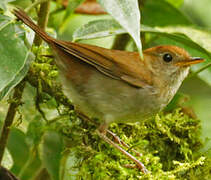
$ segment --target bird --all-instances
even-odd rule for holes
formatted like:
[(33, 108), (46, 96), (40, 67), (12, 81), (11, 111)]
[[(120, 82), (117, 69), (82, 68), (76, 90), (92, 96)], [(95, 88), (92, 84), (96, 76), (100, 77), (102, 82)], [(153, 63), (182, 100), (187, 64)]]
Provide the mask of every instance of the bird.
[(187, 77), (191, 65), (203, 62), (204, 58), (195, 57), (191, 57), (187, 51), (179, 47), (171, 45), (162, 45), (149, 48), (143, 51), (144, 60), (141, 60), (138, 52), (131, 52), (119, 50), (108, 49), (92, 45), (60, 40), (53, 38), (32, 21), (30, 17), (22, 9), (15, 9), (14, 13), (16, 17), (28, 26), (46, 42), (50, 47), (55, 57), (56, 64), (59, 70), (64, 93), (72, 102), (78, 112), (88, 118), (96, 118), (100, 120), (97, 132), (101, 138), (130, 158), (143, 173), (148, 172), (144, 165), (128, 152), (107, 137), (107, 132), (116, 137), (113, 133), (108, 130), (109, 124), (113, 122), (117, 123), (136, 122), (140, 122), (148, 119), (160, 111), (169, 103), (176, 93), (183, 81)]

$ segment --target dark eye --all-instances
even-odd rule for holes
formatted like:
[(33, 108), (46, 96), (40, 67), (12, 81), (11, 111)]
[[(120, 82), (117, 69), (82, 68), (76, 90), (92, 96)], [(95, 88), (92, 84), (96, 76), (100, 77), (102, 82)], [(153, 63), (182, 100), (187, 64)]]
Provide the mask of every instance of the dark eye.
[(163, 55), (163, 59), (165, 62), (169, 62), (172, 61), (173, 58), (171, 54), (166, 53), (166, 54)]

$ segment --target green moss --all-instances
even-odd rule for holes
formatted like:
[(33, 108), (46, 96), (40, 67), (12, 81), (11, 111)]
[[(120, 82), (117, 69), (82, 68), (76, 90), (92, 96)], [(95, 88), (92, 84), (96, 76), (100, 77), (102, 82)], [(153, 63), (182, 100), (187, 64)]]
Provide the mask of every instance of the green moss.
[(168, 179), (209, 179), (209, 176), (211, 169), (210, 163), (211, 159), (199, 153), (200, 148), (203, 146), (200, 138), (201, 125), (199, 120), (190, 118), (179, 109), (177, 109), (169, 113), (162, 112), (152, 119), (142, 123), (128, 124), (110, 124), (110, 130), (115, 133), (125, 142), (144, 155), (137, 157), (133, 152), (129, 151), (132, 154), (145, 164), (150, 173), (145, 175), (136, 168), (126, 168), (125, 166), (134, 164), (118, 151), (100, 139), (95, 132), (96, 127), (89, 122), (78, 119), (72, 110), (71, 113), (71, 120), (69, 120), (69, 116), (64, 116), (59, 120), (52, 124), (52, 129), (56, 128), (59, 132), (63, 134), (66, 140), (66, 146), (69, 152), (67, 159), (75, 159), (74, 163), (68, 167), (68, 171), (72, 171), (71, 179), (93, 179), (98, 180), (115, 179), (119, 180), (126, 179), (150, 179), (154, 180), (159, 179), (163, 180)]

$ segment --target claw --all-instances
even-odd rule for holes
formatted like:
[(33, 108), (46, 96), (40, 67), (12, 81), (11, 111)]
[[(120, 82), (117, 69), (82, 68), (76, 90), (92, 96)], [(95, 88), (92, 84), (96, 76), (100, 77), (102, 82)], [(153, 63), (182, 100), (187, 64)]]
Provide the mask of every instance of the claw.
[(137, 168), (139, 169), (145, 174), (148, 172), (144, 165), (142, 164), (144, 163), (142, 163), (129, 153), (118, 145), (108, 138), (105, 133), (103, 133), (99, 131), (97, 131), (98, 134), (103, 140), (117, 149), (125, 155), (134, 162), (135, 162)]

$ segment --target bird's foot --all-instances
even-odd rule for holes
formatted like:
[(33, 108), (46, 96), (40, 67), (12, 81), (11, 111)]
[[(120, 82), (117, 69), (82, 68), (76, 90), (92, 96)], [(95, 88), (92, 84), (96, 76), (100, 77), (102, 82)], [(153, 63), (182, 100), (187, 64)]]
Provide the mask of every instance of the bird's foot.
[(98, 134), (103, 140), (117, 149), (125, 155), (131, 160), (134, 162), (135, 162), (136, 166), (133, 167), (137, 167), (139, 169), (145, 174), (148, 172), (143, 163), (142, 163), (129, 153), (118, 145), (118, 144), (115, 143), (107, 137), (105, 131), (102, 132), (98, 131), (97, 132)]
[(140, 157), (143, 155), (141, 153), (137, 151), (132, 148), (118, 137), (117, 135), (109, 130), (107, 130), (107, 133), (111, 135), (114, 139), (115, 142), (121, 145), (122, 145), (130, 150), (136, 154), (136, 156)]

